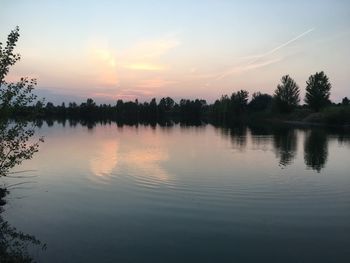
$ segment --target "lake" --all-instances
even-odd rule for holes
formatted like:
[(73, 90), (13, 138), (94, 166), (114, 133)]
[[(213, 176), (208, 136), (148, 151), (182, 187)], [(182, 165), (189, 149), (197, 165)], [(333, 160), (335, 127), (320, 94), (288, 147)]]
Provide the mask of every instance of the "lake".
[(36, 133), (45, 137), (45, 141), (36, 155), (15, 169), (28, 178), (9, 178), (4, 181), (9, 184), (26, 182), (11, 190), (3, 217), (20, 230), (34, 235), (48, 246), (46, 250), (32, 249), (33, 257), (40, 262), (350, 262), (350, 134), (332, 130), (266, 126), (222, 128), (211, 125), (193, 126), (176, 125), (170, 126), (118, 125), (114, 123), (91, 126), (60, 124), (56, 122), (43, 125)]

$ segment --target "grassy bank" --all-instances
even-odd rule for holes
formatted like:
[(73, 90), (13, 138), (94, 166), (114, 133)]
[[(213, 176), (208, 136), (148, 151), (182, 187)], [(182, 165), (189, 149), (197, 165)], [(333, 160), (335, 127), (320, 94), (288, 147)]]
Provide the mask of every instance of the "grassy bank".
[(319, 112), (314, 112), (309, 109), (303, 108), (299, 108), (288, 114), (270, 112), (254, 113), (250, 115), (249, 119), (252, 121), (265, 121), (282, 122), (286, 122), (291, 124), (306, 125), (312, 125), (335, 126), (350, 126), (350, 105), (346, 106), (331, 106), (325, 108)]

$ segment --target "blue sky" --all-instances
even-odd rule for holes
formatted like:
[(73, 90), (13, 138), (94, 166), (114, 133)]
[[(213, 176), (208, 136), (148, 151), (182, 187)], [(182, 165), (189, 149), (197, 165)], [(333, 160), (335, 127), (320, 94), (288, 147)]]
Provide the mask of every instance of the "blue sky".
[(48, 99), (57, 102), (70, 99), (81, 100), (91, 97), (101, 102), (112, 102), (119, 98), (147, 100), (153, 97), (171, 96), (176, 99), (200, 97), (212, 101), (220, 96), (241, 89), (272, 93), (283, 75), (289, 74), (297, 81), (304, 95), (305, 82), (310, 74), (323, 70), (329, 77), (333, 86), (331, 98), (339, 102), (342, 97), (350, 95), (348, 81), (350, 65), (350, 1), (344, 1), (159, 1), (33, 1), (1, 0), (0, 38), (3, 42), (9, 32), (18, 24), (21, 34), (17, 50), (22, 55), (22, 59), (11, 72), (7, 80), (14, 81), (22, 75), (38, 78), (38, 91)]

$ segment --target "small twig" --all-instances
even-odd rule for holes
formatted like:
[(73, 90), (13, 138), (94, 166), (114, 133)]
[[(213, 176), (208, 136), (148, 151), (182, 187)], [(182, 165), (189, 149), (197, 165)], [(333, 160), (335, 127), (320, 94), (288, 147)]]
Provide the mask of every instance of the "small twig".
[(33, 175), (31, 176), (6, 176), (6, 178), (23, 179), (24, 178), (34, 178), (39, 176), (37, 175)]
[(20, 171), (8, 172), (8, 174), (14, 174), (28, 172), (35, 172), (39, 170), (35, 170), (33, 169), (31, 170), (24, 170)]
[(14, 186), (19, 185), (31, 183), (38, 183), (35, 181), (27, 181), (25, 182), (18, 183), (10, 185), (9, 185), (6, 187), (7, 189)]

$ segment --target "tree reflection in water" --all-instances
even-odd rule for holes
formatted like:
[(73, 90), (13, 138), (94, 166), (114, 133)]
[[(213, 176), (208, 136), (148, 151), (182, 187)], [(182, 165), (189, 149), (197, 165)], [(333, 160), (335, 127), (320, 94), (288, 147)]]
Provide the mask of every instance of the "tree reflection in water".
[(328, 142), (327, 133), (323, 130), (315, 129), (308, 132), (305, 139), (304, 144), (304, 160), (306, 165), (310, 168), (319, 172), (324, 168), (327, 161), (328, 155)]
[[(10, 170), (21, 163), (24, 160), (31, 159), (34, 153), (38, 151), (39, 143), (44, 140), (41, 138), (34, 140), (34, 125), (23, 121), (19, 122), (1, 121), (0, 119), (0, 177), (10, 176)], [(41, 243), (37, 238), (19, 231), (8, 222), (3, 219), (2, 214), (4, 212), (5, 198), (9, 192), (5, 185), (0, 188), (0, 262), (34, 262), (34, 259), (30, 255), (29, 248), (35, 246), (45, 249), (46, 245)]]
[(296, 156), (297, 146), (297, 135), (295, 130), (287, 127), (280, 127), (282, 128), (274, 129), (273, 134), (273, 143), (276, 155), (279, 157), (279, 165), (283, 167), (284, 167), (291, 164)]
[(246, 148), (247, 142), (247, 126), (245, 125), (234, 125), (236, 126), (223, 127), (219, 127), (221, 126), (216, 127), (221, 134), (223, 136), (230, 139), (231, 144), (233, 148), (242, 151)]
[[(256, 146), (261, 147), (270, 144), (270, 139), (272, 136), (272, 142), (273, 150), (279, 160), (279, 165), (283, 168), (292, 164), (297, 155), (298, 137), (303, 133), (305, 134), (304, 149), (304, 161), (307, 167), (319, 172), (325, 167), (328, 157), (328, 143), (330, 138), (336, 138), (340, 144), (349, 144), (350, 140), (349, 129), (329, 128), (300, 129), (287, 126), (275, 125), (270, 126), (260, 125), (250, 125), (249, 129), (252, 135), (252, 143)], [(224, 129), (224, 134), (231, 134), (232, 138), (236, 138), (233, 130)], [(244, 133), (244, 129), (239, 129)], [(246, 137), (241, 134), (241, 138)]]

